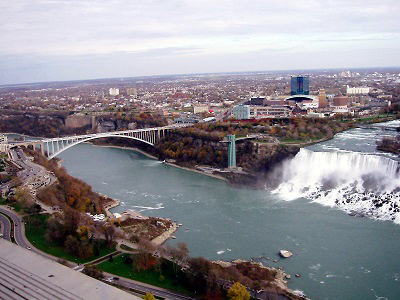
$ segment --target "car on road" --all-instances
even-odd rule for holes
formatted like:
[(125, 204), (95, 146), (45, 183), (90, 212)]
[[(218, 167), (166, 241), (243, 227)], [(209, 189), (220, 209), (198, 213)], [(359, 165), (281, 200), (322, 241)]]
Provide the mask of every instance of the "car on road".
[(25, 247), (29, 250), (31, 250), (31, 247), (27, 246), (29, 247)]

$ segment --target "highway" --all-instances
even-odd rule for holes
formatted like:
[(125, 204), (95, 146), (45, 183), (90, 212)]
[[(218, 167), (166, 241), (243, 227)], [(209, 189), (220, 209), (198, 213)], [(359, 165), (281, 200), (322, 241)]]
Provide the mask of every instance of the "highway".
[[(8, 225), (8, 237), (7, 235), (3, 233), (3, 238), (7, 240), (11, 241), (11, 236), (10, 238), (11, 230), (11, 226), (14, 226), (14, 238), (17, 245), (27, 248), (31, 248), (31, 244), (29, 243), (25, 237), (24, 232), (24, 228), (22, 219), (17, 215), (11, 211), (2, 207), (0, 207), (0, 222), (2, 223), (2, 227), (7, 228)], [(8, 219), (2, 215), (6, 215), (12, 219), (12, 223), (11, 225)]]
[(3, 238), (6, 240), (11, 242), (11, 224), (8, 218), (2, 214), (0, 213), (1, 233)]
[[(134, 291), (139, 291), (143, 293), (151, 293), (155, 296), (160, 297), (167, 299), (178, 300), (186, 300), (195, 299), (190, 297), (181, 295), (164, 289), (153, 286), (140, 282), (124, 278), (118, 277), (112, 274), (107, 273), (103, 272), (107, 277), (106, 281), (111, 282), (115, 284)], [(117, 280), (111, 280), (114, 278), (120, 278)]]

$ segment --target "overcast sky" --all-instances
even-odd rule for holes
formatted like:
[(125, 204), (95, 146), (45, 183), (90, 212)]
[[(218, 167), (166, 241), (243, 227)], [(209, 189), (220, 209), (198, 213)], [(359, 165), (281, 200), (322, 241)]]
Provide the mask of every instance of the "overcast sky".
[(0, 84), (29, 82), (186, 73), (296, 69), (369, 67), (374, 66), (400, 66), (400, 0), (251, 0), (241, 1), (229, 0), (27, 0), (5, 0), (0, 2)]

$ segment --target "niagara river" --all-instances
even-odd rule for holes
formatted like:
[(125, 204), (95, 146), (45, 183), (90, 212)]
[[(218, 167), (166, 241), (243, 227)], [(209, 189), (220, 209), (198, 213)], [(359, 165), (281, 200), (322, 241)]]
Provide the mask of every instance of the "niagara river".
[[(273, 267), (281, 267), (293, 277), (288, 281), (290, 289), (303, 291), (312, 299), (400, 299), (400, 259), (396, 256), (400, 253), (399, 176), (399, 160), (396, 156), (376, 151), (376, 141), (384, 135), (395, 135), (396, 131), (383, 131), (378, 126), (400, 126), (399, 120), (381, 124), (375, 124), (370, 128), (357, 128), (338, 134), (331, 140), (302, 149), (294, 158), (285, 162), (279, 171), (281, 182), (276, 187), (259, 190), (232, 187), (223, 181), (200, 174), (173, 167), (147, 157), (135, 151), (81, 144), (66, 150), (60, 156), (68, 172), (90, 184), (94, 190), (121, 201), (121, 205), (112, 211), (117, 212), (133, 209), (151, 216), (168, 217), (184, 225), (176, 233), (177, 239), (168, 243), (185, 242), (189, 247), (191, 255), (221, 260), (253, 259)], [(295, 254), (287, 260), (278, 257), (279, 249), (288, 249)], [(298, 272), (301, 278), (294, 278)]]

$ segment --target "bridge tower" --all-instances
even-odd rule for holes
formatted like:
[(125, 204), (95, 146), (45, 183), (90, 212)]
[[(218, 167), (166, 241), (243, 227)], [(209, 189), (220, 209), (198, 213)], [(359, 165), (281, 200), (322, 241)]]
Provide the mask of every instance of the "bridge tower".
[(228, 168), (235, 168), (236, 166), (236, 139), (235, 135), (229, 135), (227, 136), (229, 144), (228, 145)]

